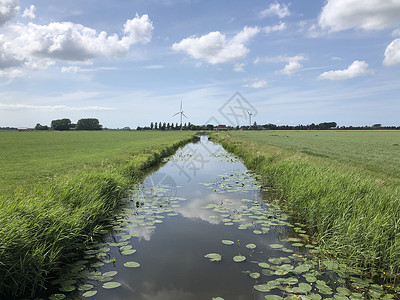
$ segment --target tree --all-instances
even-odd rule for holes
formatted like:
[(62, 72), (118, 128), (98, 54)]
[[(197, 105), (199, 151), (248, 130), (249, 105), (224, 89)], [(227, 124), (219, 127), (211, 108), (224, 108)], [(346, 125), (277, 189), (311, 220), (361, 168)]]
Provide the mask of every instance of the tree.
[(158, 125), (159, 130), (162, 130), (162, 124), (163, 123), (159, 122), (159, 127)]
[(102, 129), (102, 125), (99, 124), (99, 120), (95, 118), (85, 118), (87, 119), (82, 119), (78, 120), (77, 125), (77, 130), (100, 130)]
[(44, 125), (44, 126), (39, 123), (37, 123), (35, 127), (35, 130), (47, 130), (50, 128), (46, 125)]
[(61, 130), (59, 131), (69, 130), (71, 126), (71, 120), (66, 118), (62, 119), (54, 120), (51, 122), (51, 128), (55, 130)]
[(152, 131), (154, 127), (154, 126), (153, 122), (151, 122), (150, 127)]
[(159, 123), (155, 122), (155, 130), (159, 129), (158, 128), (158, 124)]

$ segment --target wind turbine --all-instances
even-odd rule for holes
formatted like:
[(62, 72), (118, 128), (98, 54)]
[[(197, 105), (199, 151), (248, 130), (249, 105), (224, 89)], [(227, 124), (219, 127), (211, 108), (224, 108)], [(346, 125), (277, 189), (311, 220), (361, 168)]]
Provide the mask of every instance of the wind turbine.
[(180, 114), (180, 119), (181, 131), (182, 129), (182, 117), (183, 115), (186, 119), (187, 118), (183, 111), (182, 106), (182, 100), (180, 106), (180, 111), (173, 115), (172, 117), (176, 116), (176, 115)]
[(252, 126), (251, 119), (251, 118), (254, 113), (254, 111), (252, 110), (250, 111), (246, 109), (247, 113), (249, 114), (250, 124), (249, 128), (250, 130)]

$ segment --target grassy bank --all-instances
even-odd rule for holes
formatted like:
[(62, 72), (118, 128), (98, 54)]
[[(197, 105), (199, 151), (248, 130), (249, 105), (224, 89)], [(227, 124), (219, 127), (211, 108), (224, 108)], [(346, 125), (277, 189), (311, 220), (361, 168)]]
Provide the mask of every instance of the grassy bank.
[(179, 147), (194, 139), (193, 133), (187, 132), (41, 132), (15, 133), (1, 132), (0, 167), (2, 171), (1, 184), (9, 187), (3, 188), (0, 198), (0, 295), (5, 296), (31, 295), (46, 286), (49, 274), (56, 271), (80, 252), (85, 243), (102, 230), (102, 225), (126, 194), (133, 181), (142, 178), (148, 169), (159, 162), (162, 158), (171, 154)]
[(289, 210), (296, 219), (307, 224), (315, 238), (319, 240), (322, 255), (334, 257), (350, 266), (361, 267), (365, 273), (376, 279), (385, 279), (398, 282), (400, 274), (400, 158), (400, 132), (346, 132), (324, 131), (304, 132), (270, 131), (268, 132), (238, 132), (218, 133), (214, 137), (223, 144), (225, 148), (241, 157), (250, 168), (258, 171), (266, 182), (276, 189), (284, 206)]

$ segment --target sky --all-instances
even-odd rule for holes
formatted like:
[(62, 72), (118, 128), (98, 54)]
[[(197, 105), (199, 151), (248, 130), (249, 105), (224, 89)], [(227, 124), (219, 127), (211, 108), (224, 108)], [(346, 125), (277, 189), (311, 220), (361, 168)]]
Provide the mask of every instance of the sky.
[(290, 1), (188, 0), (76, 0), (60, 1), (40, 0), (34, 1), (0, 0), (0, 127), (34, 127), (37, 123), (49, 126), (54, 119), (68, 118), (75, 124), (80, 118), (98, 118), (103, 127), (114, 128), (149, 126), (151, 122), (178, 122), (181, 102), (184, 115), (183, 122), (201, 125), (206, 124), (247, 125), (254, 121), (260, 124), (295, 125), (335, 121), (340, 126), (360, 126), (378, 124), (400, 126), (400, 0), (294, 0)]

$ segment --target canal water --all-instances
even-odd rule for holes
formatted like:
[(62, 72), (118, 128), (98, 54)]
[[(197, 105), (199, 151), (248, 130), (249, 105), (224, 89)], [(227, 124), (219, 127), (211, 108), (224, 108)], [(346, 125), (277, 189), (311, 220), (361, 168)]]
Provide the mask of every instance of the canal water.
[(134, 188), (131, 195), (121, 210), (111, 221), (112, 226), (104, 242), (95, 244), (85, 251), (85, 257), (72, 268), (76, 275), (67, 274), (54, 283), (60, 286), (59, 292), (50, 299), (62, 299), (63, 295), (74, 299), (195, 300), (214, 299), (237, 300), (260, 299), (317, 299), (334, 297), (338, 299), (362, 299), (365, 295), (367, 286), (373, 288), (371, 293), (378, 297), (383, 295), (382, 287), (360, 279), (355, 274), (345, 275), (340, 266), (330, 261), (322, 267), (311, 257), (318, 252), (318, 245), (310, 240), (304, 225), (299, 223), (291, 223), (290, 217), (279, 209), (267, 187), (260, 185), (255, 174), (250, 173), (241, 161), (229, 154), (219, 145), (209, 141), (207, 137), (202, 137), (200, 142), (187, 145), (167, 160), (163, 166)]

